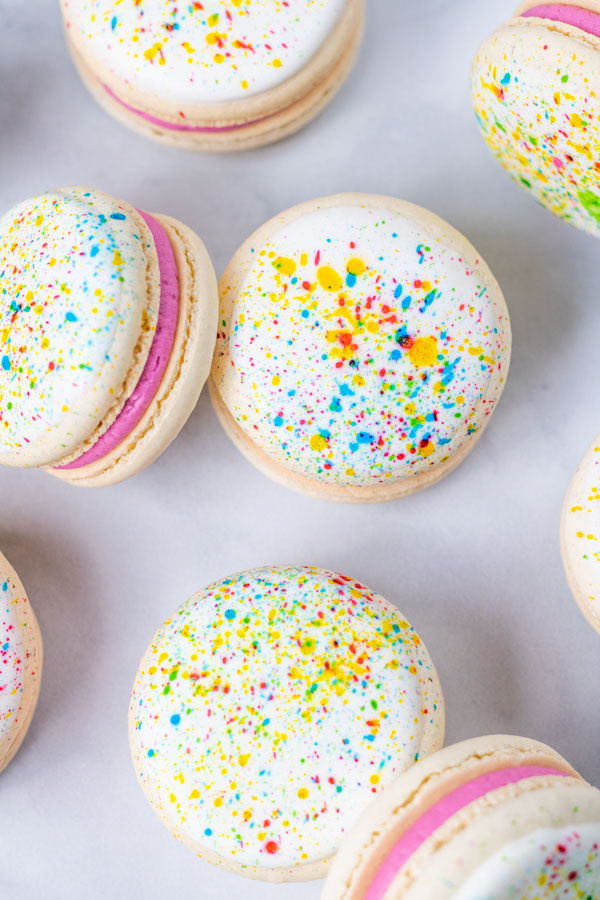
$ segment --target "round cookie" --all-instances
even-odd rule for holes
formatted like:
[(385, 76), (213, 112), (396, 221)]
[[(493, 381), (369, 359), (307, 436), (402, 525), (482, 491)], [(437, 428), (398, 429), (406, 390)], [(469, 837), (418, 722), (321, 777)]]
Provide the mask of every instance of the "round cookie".
[(493, 736), (468, 741), (447, 748), (429, 757), (395, 780), (358, 821), (337, 855), (325, 885), (321, 900), (546, 900), (591, 900), (600, 894), (600, 791), (590, 786), (553, 750), (535, 741), (517, 737)]
[(147, 214), (107, 194), (82, 187), (71, 187), (39, 195), (16, 206), (0, 219), (0, 462), (12, 466), (45, 467), (51, 474), (81, 486), (102, 486), (123, 480), (151, 463), (173, 440), (191, 412), (209, 371), (216, 331), (218, 301), (215, 273), (203, 244), (190, 229), (168, 216)]
[(600, 538), (600, 511), (597, 507), (600, 502), (600, 438), (597, 438), (585, 455), (567, 491), (562, 513), (561, 530), (561, 541), (562, 555), (569, 586), (582, 611), (592, 626), (600, 633), (600, 555), (595, 545)]
[(224, 151), (245, 149), (271, 143), (293, 133), (317, 115), (336, 93), (353, 67), (362, 36), (365, 11), (365, 0), (296, 0), (292, 3), (266, 0), (215, 0), (209, 5), (197, 3), (174, 4), (168, 0), (139, 0), (134, 4), (113, 0), (61, 0), (68, 43), (80, 75), (98, 102), (121, 122), (146, 135), (171, 144), (197, 150)]
[(392, 198), (358, 194), (343, 194), (299, 205), (270, 220), (244, 243), (230, 262), (220, 282), (220, 320), (210, 385), (214, 406), (228, 434), (252, 462), (277, 481), (308, 494), (335, 501), (362, 502), (389, 500), (428, 486), (446, 475), (466, 457), (483, 431), (503, 389), (509, 365), (511, 339), (508, 312), (498, 285), (472, 245), (449, 225), (422, 208)]
[(0, 553), (0, 772), (8, 765), (21, 745), (31, 722), (39, 694), (43, 658), (42, 639), (35, 616), (19, 578), (4, 556)]
[(597, 85), (600, 81), (600, 2), (596, 0), (565, 0), (561, 3), (540, 3), (530, 0), (519, 6), (514, 17), (484, 41), (474, 61), (472, 73), (472, 94), (478, 121), (485, 139), (496, 158), (512, 177), (544, 206), (568, 222), (597, 236), (600, 231), (600, 107)]
[(130, 706), (130, 742), (136, 772), (149, 802), (173, 834), (204, 859), (240, 874), (269, 881), (306, 880), (323, 875), (348, 826), (395, 775), (442, 746), (444, 725), (443, 699), (434, 666), (418, 635), (393, 605), (354, 580), (316, 568), (285, 566), (252, 570), (223, 579), (192, 596), (158, 631), (138, 669)]

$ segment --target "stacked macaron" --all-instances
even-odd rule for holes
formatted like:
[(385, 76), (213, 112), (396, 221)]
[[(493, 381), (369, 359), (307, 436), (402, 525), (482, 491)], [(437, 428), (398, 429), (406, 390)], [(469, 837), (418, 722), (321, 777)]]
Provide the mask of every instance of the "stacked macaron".
[(387, 786), (395, 776), (442, 746), (444, 726), (443, 699), (434, 666), (419, 636), (394, 606), (355, 580), (312, 567), (287, 566), (258, 569), (226, 578), (193, 595), (158, 631), (140, 664), (130, 704), (130, 741), (136, 773), (151, 804), (172, 833), (205, 859), (243, 875), (270, 881), (301, 880), (323, 876), (348, 827), (369, 800)]
[(99, 191), (74, 186), (35, 197), (16, 206), (0, 219), (0, 329), (2, 342), (0, 365), (0, 462), (15, 466), (42, 466), (56, 476), (80, 485), (108, 485), (134, 474), (158, 456), (178, 433), (194, 406), (209, 369), (215, 334), (217, 307), (216, 282), (212, 265), (200, 240), (189, 228), (164, 215), (150, 215)]
[(482, 45), (474, 61), (472, 77), (473, 101), (483, 135), (500, 164), (542, 204), (568, 222), (598, 236), (600, 232), (600, 98), (597, 88), (600, 78), (600, 3), (596, 0), (566, 0), (560, 3), (539, 3), (527, 0), (519, 6), (513, 19), (499, 28)]
[(101, 104), (124, 123), (149, 136), (181, 146), (205, 150), (236, 150), (273, 142), (299, 129), (328, 103), (348, 75), (361, 43), (365, 0), (296, 0), (292, 3), (267, 0), (213, 0), (209, 7), (202, 3), (173, 4), (164, 0), (138, 0), (134, 4), (113, 0), (61, 0), (69, 46), (83, 80)]
[(465, 458), (483, 432), (503, 390), (509, 365), (511, 338), (508, 313), (500, 289), (484, 261), (468, 241), (452, 227), (428, 211), (393, 198), (356, 194), (344, 194), (304, 203), (272, 219), (248, 239), (231, 260), (220, 282), (220, 322), (210, 390), (222, 423), (239, 448), (266, 473), (290, 487), (331, 500), (368, 502), (392, 499), (430, 485), (451, 471)]

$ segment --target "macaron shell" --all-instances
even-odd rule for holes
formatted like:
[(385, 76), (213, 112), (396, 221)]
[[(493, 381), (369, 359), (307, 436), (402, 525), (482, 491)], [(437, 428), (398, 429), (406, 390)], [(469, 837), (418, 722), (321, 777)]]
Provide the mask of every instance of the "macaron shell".
[(484, 138), (501, 165), (544, 206), (570, 223), (596, 236), (600, 231), (600, 175), (594, 163), (600, 156), (600, 101), (595, 87), (600, 79), (600, 39), (569, 25), (534, 17), (514, 19), (500, 28), (484, 42), (475, 59), (472, 72), (473, 103)]
[(156, 325), (160, 295), (158, 264), (149, 228), (133, 207), (106, 194), (81, 187), (70, 187), (35, 197), (16, 206), (0, 220), (0, 268), (2, 272), (0, 414), (0, 462), (10, 465), (35, 466), (67, 462), (81, 454), (115, 419), (137, 381), (146, 361)]
[(600, 538), (600, 434), (585, 455), (567, 491), (563, 508), (561, 524), (561, 549), (569, 586), (582, 611), (592, 626), (600, 633), (600, 551), (597, 544)]
[[(311, 567), (284, 567), (241, 573), (211, 587), (192, 598), (158, 633), (139, 669), (130, 710), (130, 737), (136, 771), (149, 800), (174, 834), (205, 859), (243, 875), (270, 881), (303, 880), (322, 876), (347, 824), (370, 798), (419, 755), (435, 751), (443, 741), (443, 702), (436, 673), (425, 650), (396, 608), (354, 581)], [(191, 670), (200, 674), (195, 684), (208, 686), (212, 725), (203, 738), (200, 700), (186, 712), (184, 690), (189, 654)], [(222, 673), (206, 656), (205, 627), (228, 658)], [(220, 718), (228, 708), (247, 709), (227, 741), (221, 733)], [(245, 639), (260, 650), (260, 664), (254, 653), (245, 657), (249, 671), (237, 684), (238, 653)], [(165, 671), (171, 671), (176, 656), (185, 673), (168, 682), (167, 698), (148, 684), (162, 685)], [(231, 629), (229, 637), (209, 622), (217, 605)], [(217, 764), (198, 746), (192, 734), (221, 759)], [(365, 686), (353, 675), (354, 657), (358, 660)], [(223, 698), (210, 687), (213, 682), (228, 687)], [(304, 695), (303, 680), (315, 682), (316, 690)], [(269, 625), (263, 629), (259, 620), (268, 605)], [(173, 771), (168, 763), (173, 751), (178, 763)], [(404, 702), (390, 705), (392, 693)], [(192, 756), (181, 752), (190, 742)], [(186, 640), (173, 643), (177, 632)], [(256, 717), (263, 726), (251, 724)]]
[(37, 621), (19, 578), (4, 556), (0, 553), (0, 772), (8, 765), (21, 745), (28, 730), (36, 705), (40, 689), (43, 654), (42, 640)]
[[(519, 792), (498, 792), (499, 796), (489, 798), (493, 805), (476, 803), (460, 817), (452, 834), (440, 835), (436, 846), (430, 841), (429, 852), (419, 868), (418, 876), (407, 889), (399, 878), (386, 894), (386, 900), (502, 900), (510, 896), (524, 900), (553, 900), (558, 896), (567, 900), (578, 900), (596, 894), (600, 880), (600, 791), (580, 781), (562, 778), (560, 783), (543, 783), (545, 779), (532, 779), (533, 784)], [(562, 879), (560, 894), (555, 883), (558, 878)]]
[[(285, 138), (296, 132), (320, 113), (336, 95), (346, 80), (356, 60), (364, 32), (365, 0), (350, 0), (347, 13), (339, 29), (339, 52), (334, 56), (331, 45), (288, 85), (268, 93), (255, 102), (234, 102), (219, 107), (218, 114), (215, 109), (187, 110), (191, 121), (204, 121), (207, 131), (179, 130), (160, 123), (171, 122), (175, 127), (178, 118), (169, 110), (165, 110), (155, 97), (152, 105), (141, 97), (129, 98), (126, 106), (112, 90), (108, 91), (68, 35), (69, 48), (80, 77), (96, 101), (110, 114), (123, 124), (143, 135), (172, 146), (206, 152), (232, 152), (256, 148)], [(237, 127), (231, 123), (244, 123)]]
[(520, 737), (498, 735), (480, 737), (449, 746), (421, 761), (392, 782), (385, 791), (368, 808), (346, 838), (333, 863), (322, 894), (322, 900), (362, 900), (377, 871), (396, 842), (427, 810), (464, 784), (480, 776), (502, 769), (525, 766), (538, 766), (560, 769), (573, 778), (578, 777), (570, 765), (553, 749), (536, 741)]
[(353, 11), (361, 0), (303, 0), (293, 5), (258, 1), (235, 8), (226, 0), (214, 0), (212, 13), (183, 6), (170, 10), (173, 28), (169, 34), (164, 27), (166, 3), (162, 0), (145, 0), (136, 8), (108, 0), (87, 0), (83, 2), (61, 1), (69, 38), (94, 70), (100, 80), (137, 109), (172, 114), (180, 110), (183, 121), (224, 114), (226, 119), (240, 111), (253, 115), (266, 104), (274, 111), (305, 94), (312, 81), (309, 70), (315, 62), (322, 75), (342, 53), (344, 44), (339, 33), (345, 29), (349, 10)]
[(218, 296), (216, 275), (206, 248), (200, 239), (192, 230), (175, 219), (164, 215), (152, 214), (166, 231), (175, 255), (180, 289), (178, 322), (171, 356), (156, 395), (138, 424), (123, 442), (104, 458), (78, 469), (66, 470), (47, 469), (49, 473), (61, 479), (82, 487), (102, 487), (120, 482), (134, 475), (157, 459), (176, 437), (195, 407), (210, 370), (218, 319)]
[[(212, 374), (216, 408), (228, 431), (250, 459), (278, 480), (305, 492), (336, 500), (383, 500), (409, 493), (440, 478), (466, 456), (488, 421), (503, 388), (510, 357), (510, 327), (502, 293), (486, 265), (466, 239), (432, 213), (392, 198), (347, 193), (302, 204), (275, 217), (248, 239), (232, 259), (220, 282), (221, 322)], [(322, 272), (333, 272), (331, 289), (317, 283)], [(338, 347), (337, 333), (341, 338), (353, 336), (351, 348)], [(256, 300), (264, 295), (274, 301), (258, 308)], [(359, 265), (358, 277), (346, 272), (346, 266)], [(405, 268), (410, 271), (410, 289), (403, 283)], [(354, 323), (354, 304), (364, 307)], [(402, 326), (408, 329), (404, 346), (400, 343)], [(340, 313), (338, 294), (347, 298)], [(338, 324), (343, 314), (348, 320), (346, 329)]]

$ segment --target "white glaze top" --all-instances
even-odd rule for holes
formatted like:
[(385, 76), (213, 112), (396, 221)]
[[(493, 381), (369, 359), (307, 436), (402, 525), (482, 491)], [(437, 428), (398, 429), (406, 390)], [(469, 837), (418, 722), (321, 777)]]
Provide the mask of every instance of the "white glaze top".
[(506, 845), (473, 873), (463, 886), (452, 895), (453, 900), (559, 900), (596, 900), (600, 890), (600, 822), (552, 829), (542, 829)]
[(146, 265), (148, 248), (129, 208), (104, 194), (75, 187), (43, 194), (17, 205), (0, 219), (0, 462), (23, 466), (52, 464), (74, 451), (92, 434), (122, 390), (142, 328), (143, 312), (149, 307)]
[(136, 769), (156, 809), (178, 835), (238, 867), (285, 868), (323, 861), (335, 852), (346, 829), (369, 800), (435, 742), (440, 747), (442, 713), (438, 682), (428, 653), (410, 625), (392, 605), (355, 581), (314, 568), (267, 568), (232, 576), (192, 596), (157, 633), (139, 670), (132, 698), (130, 717)]
[(473, 248), (449, 226), (420, 209), (420, 223), (412, 215), (376, 208), (346, 205), (313, 210), (275, 229), (267, 240), (247, 243), (247, 262), (229, 267), (221, 283), (221, 318), (213, 373), (220, 395), (239, 426), (273, 459), (299, 474), (318, 481), (359, 486), (398, 481), (438, 466), (474, 439), (493, 410), (501, 392), (509, 364), (510, 329), (504, 300), (490, 272)]
[(213, 0), (209, 3), (181, 2), (173, 0), (139, 0), (135, 3), (116, 0), (62, 0), (68, 26), (77, 32), (77, 44), (87, 49), (112, 76), (140, 92), (185, 105), (200, 105), (247, 98), (279, 85), (306, 65), (327, 40), (345, 9), (348, 0)]

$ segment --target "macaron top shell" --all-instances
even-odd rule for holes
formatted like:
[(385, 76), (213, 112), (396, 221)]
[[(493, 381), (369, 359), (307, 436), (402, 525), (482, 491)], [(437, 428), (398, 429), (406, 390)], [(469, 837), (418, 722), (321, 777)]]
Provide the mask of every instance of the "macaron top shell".
[(13, 729), (17, 729), (21, 723), (21, 711), (26, 685), (31, 678), (39, 679), (42, 660), (37, 658), (36, 637), (32, 614), (28, 599), (19, 580), (5, 559), (0, 553), (0, 758), (3, 743), (11, 739)]
[(208, 859), (252, 877), (271, 877), (276, 870), (286, 870), (288, 878), (317, 877), (338, 847), (343, 834), (364, 805), (396, 775), (439, 746), (443, 739), (443, 703), (435, 670), (421, 640), (394, 606), (355, 581), (312, 567), (278, 567), (245, 572), (219, 582), (193, 596), (157, 633), (138, 671), (131, 704), (131, 740), (136, 770), (150, 799), (174, 833)]
[(242, 100), (278, 86), (304, 66), (327, 41), (347, 6), (347, 0), (295, 0), (291, 3), (280, 0), (212, 0), (211, 4), (165, 0), (139, 0), (135, 3), (110, 0), (62, 0), (67, 22), (79, 46), (88, 50), (110, 75), (132, 86), (136, 91), (185, 105), (200, 105)]
[(53, 464), (79, 449), (116, 405), (133, 370), (143, 366), (155, 330), (160, 292), (156, 254), (148, 228), (133, 208), (100, 192), (76, 187), (45, 193), (17, 205), (0, 219), (0, 462), (13, 465), (34, 466)]
[(235, 421), (262, 450), (289, 470), (315, 481), (350, 487), (390, 483), (427, 472), (464, 448), (482, 430), (501, 393), (509, 364), (510, 330), (507, 310), (497, 283), (473, 247), (451, 227), (423, 209), (388, 198), (348, 194), (301, 205), (266, 223), (236, 254), (220, 282), (221, 316), (213, 373), (216, 388)]
[(577, 470), (566, 496), (562, 515), (562, 547), (564, 560), (570, 585), (584, 612), (596, 630), (600, 631), (600, 552), (598, 548), (600, 537), (600, 435), (589, 449)]
[(596, 87), (600, 80), (600, 39), (572, 25), (536, 17), (519, 17), (502, 26), (484, 42), (475, 59), (472, 74), (473, 101), (482, 132), (494, 155), (511, 176), (552, 212), (574, 225), (596, 235), (600, 233), (600, 171), (596, 164), (600, 156), (600, 107)]

